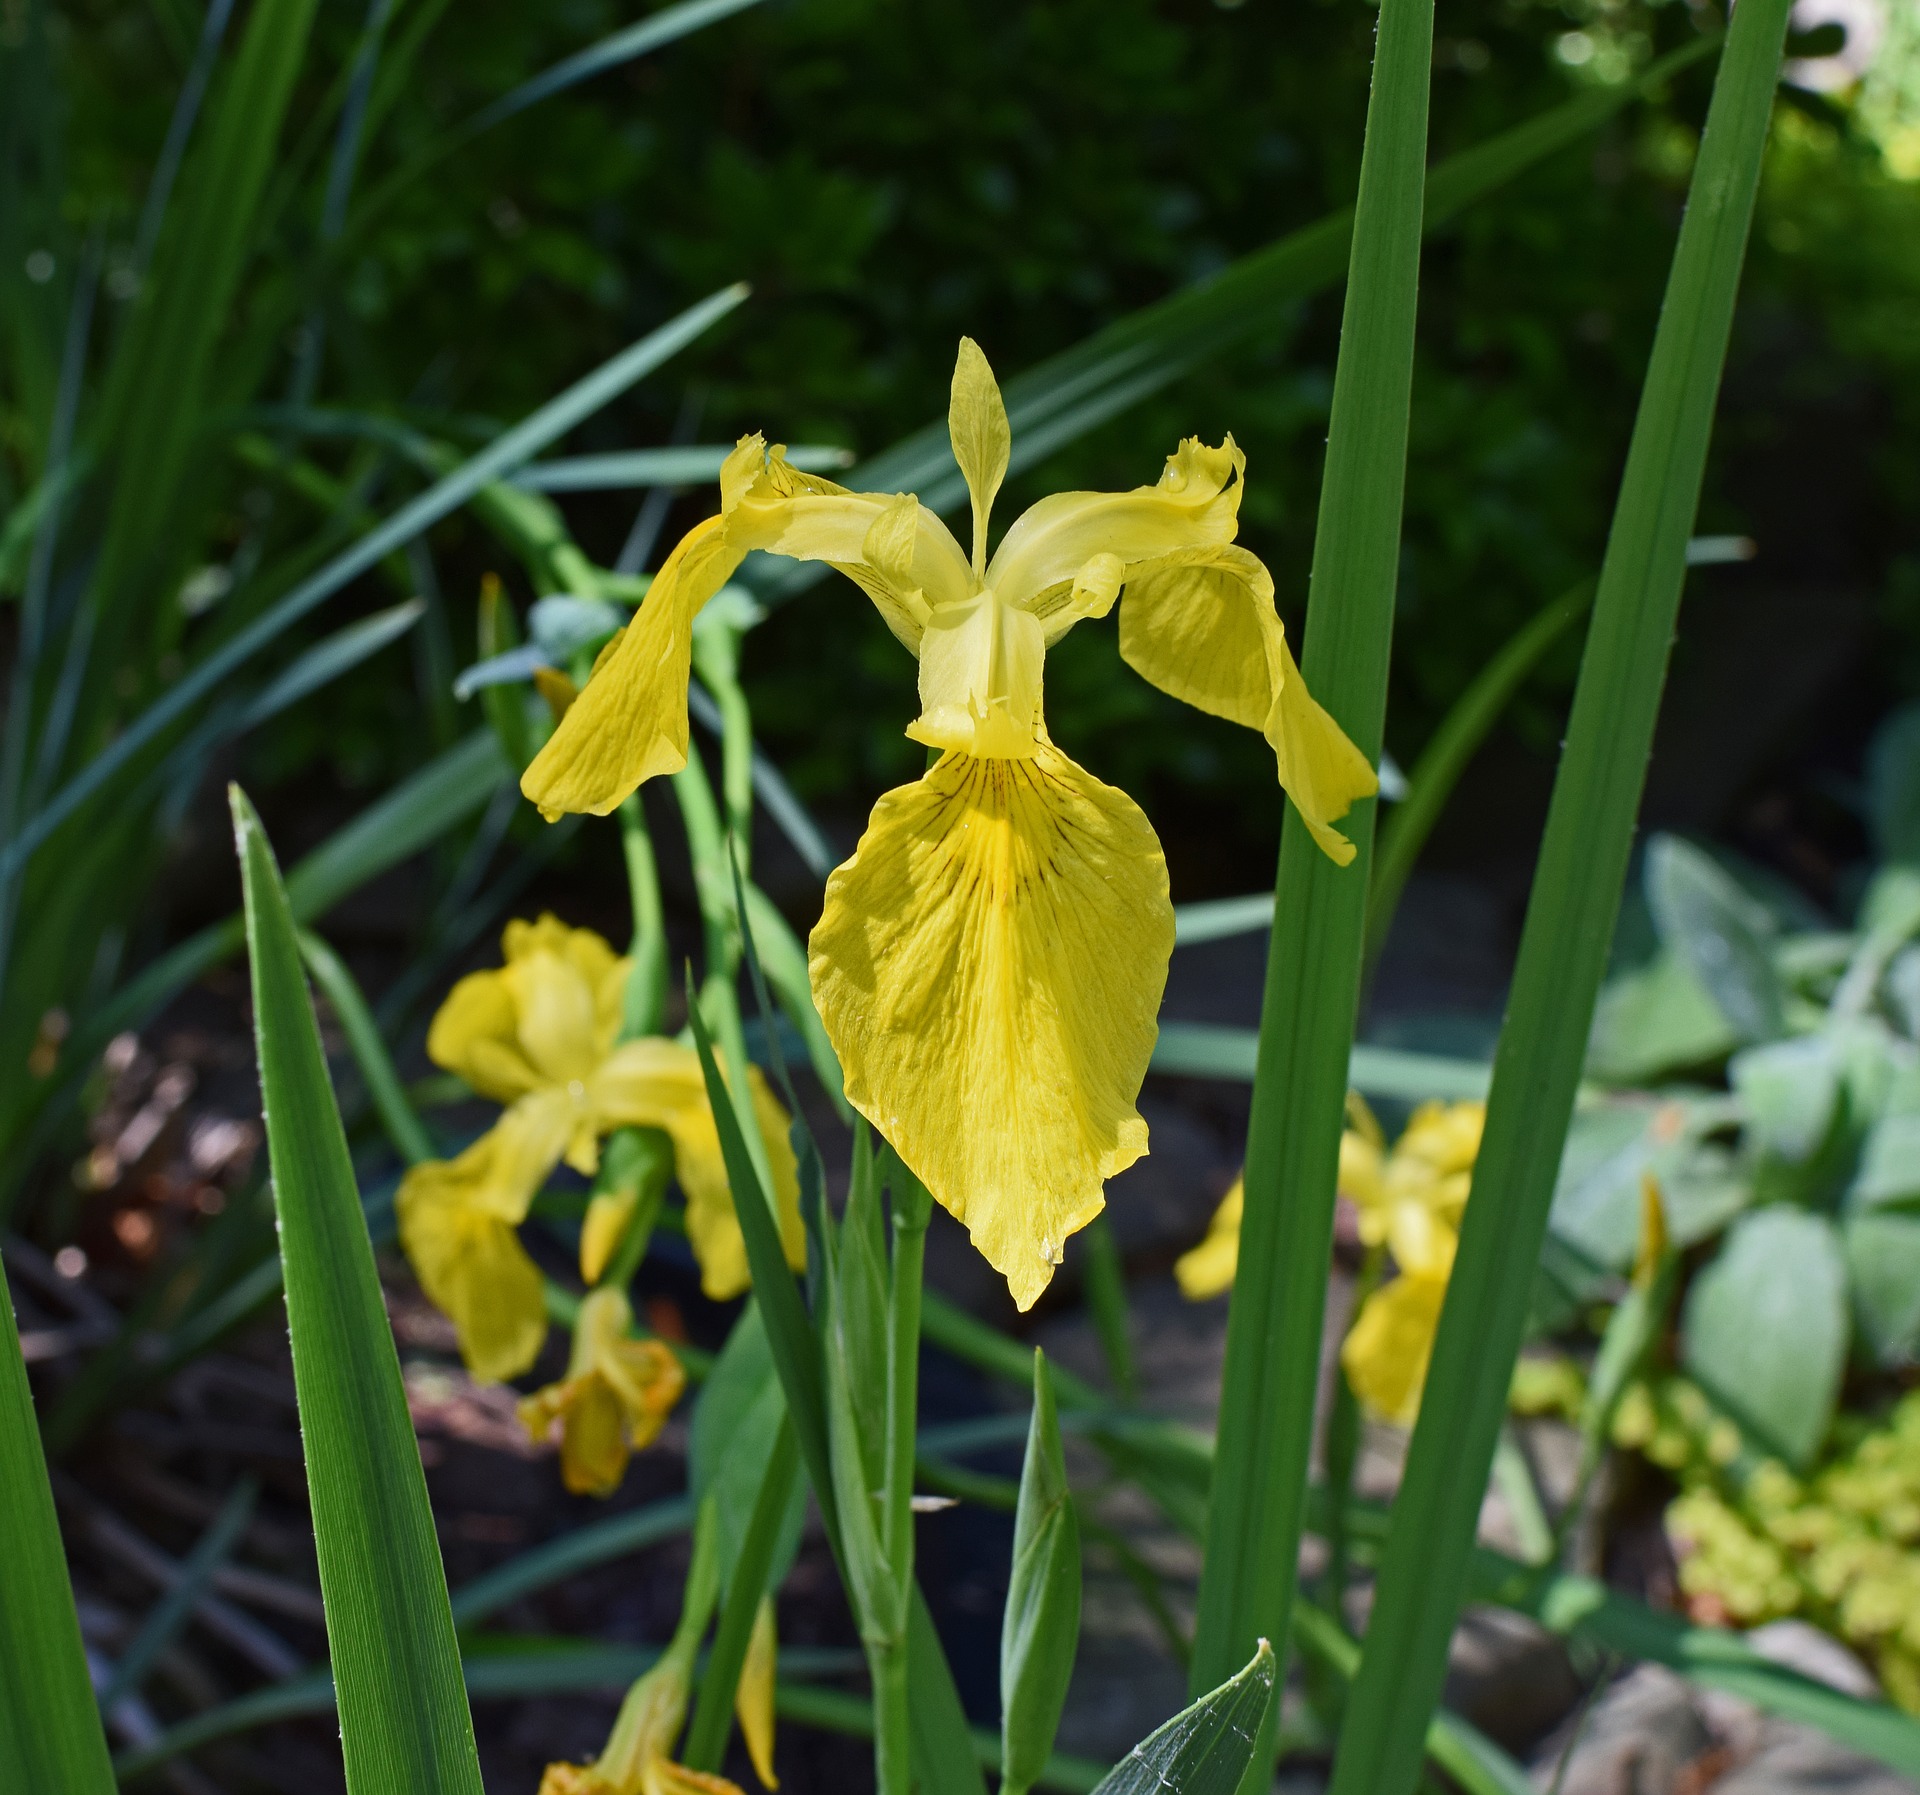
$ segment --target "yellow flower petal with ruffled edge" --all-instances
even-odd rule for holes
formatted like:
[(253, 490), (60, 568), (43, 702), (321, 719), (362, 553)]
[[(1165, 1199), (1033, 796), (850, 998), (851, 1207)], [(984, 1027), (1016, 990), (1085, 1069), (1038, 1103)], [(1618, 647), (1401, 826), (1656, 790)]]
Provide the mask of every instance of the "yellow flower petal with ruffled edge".
[(848, 1099), (869, 1118), (1005, 1277), (1018, 1307), (1027, 1309), (1049, 1282), (1067, 1237), (1101, 1210), (1103, 1182), (1147, 1151), (1147, 1128), (1134, 1106), (1151, 1052), (1174, 931), (1165, 862), (1148, 820), (1132, 802), (1046, 743), (1033, 760), (985, 760), (949, 753), (917, 783), (882, 796), (852, 860), (833, 873), (808, 953), (815, 1002), (847, 1077)]
[(516, 1237), (515, 1223), (525, 1211), (524, 1199), (513, 1212), (514, 1168), (501, 1162), (516, 1157), (513, 1140), (501, 1141), (497, 1130), (483, 1137), (453, 1161), (428, 1161), (409, 1170), (395, 1198), (400, 1240), (427, 1296), (453, 1322), (465, 1363), (476, 1378), (496, 1382), (518, 1375), (534, 1361), (545, 1339), (547, 1327), (542, 1277)]
[[(750, 1288), (751, 1274), (699, 1061), (693, 1049), (668, 1040), (649, 1038), (620, 1044), (588, 1080), (589, 1102), (610, 1124), (660, 1127), (673, 1141), (676, 1175), (686, 1197), (688, 1236), (702, 1273), (702, 1291), (713, 1300), (726, 1300)], [(777, 1216), (787, 1261), (797, 1270), (805, 1266), (805, 1234), (798, 1208), (797, 1166), (788, 1135), (789, 1119), (757, 1068), (749, 1067), (748, 1083), (773, 1182)]]
[(1211, 1218), (1206, 1238), (1175, 1261), (1175, 1276), (1183, 1295), (1190, 1301), (1206, 1300), (1231, 1289), (1237, 1270), (1238, 1245), (1244, 1206), (1244, 1177), (1236, 1179)]
[(1356, 801), (1377, 792), (1377, 778), (1370, 764), (1305, 688), (1275, 608), (1272, 577), (1257, 557), (1235, 544), (1171, 554), (1164, 563), (1131, 572), (1120, 605), (1121, 656), (1145, 678), (1187, 704), (1262, 732), (1275, 752), (1279, 778), (1319, 846), (1340, 865), (1353, 859), (1354, 846), (1330, 826)]
[(1446, 1279), (1403, 1275), (1370, 1294), (1342, 1347), (1341, 1362), (1356, 1396), (1373, 1413), (1407, 1426), (1416, 1418), (1446, 1290)]

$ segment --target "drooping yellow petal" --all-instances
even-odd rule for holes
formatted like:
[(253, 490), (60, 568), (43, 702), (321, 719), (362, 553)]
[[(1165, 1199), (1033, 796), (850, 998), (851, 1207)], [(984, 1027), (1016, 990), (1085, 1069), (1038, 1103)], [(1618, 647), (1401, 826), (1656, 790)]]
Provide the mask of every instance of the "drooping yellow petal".
[(777, 1638), (775, 1608), (771, 1595), (763, 1595), (757, 1608), (736, 1690), (735, 1713), (758, 1780), (768, 1791), (779, 1787), (773, 1764), (777, 1659)]
[(1007, 1279), (1017, 1305), (1027, 1309), (1049, 1281), (1067, 1236), (1100, 1211), (1103, 1182), (1146, 1152), (1147, 1130), (1134, 1105), (1150, 1055), (1173, 936), (1165, 863), (1149, 822), (1132, 802), (1045, 743), (1033, 760), (985, 760), (948, 753), (921, 781), (881, 797), (854, 857), (833, 875), (810, 945), (811, 988), (847, 1078), (847, 1093)]
[[(676, 1174), (686, 1198), (689, 1239), (702, 1270), (702, 1291), (716, 1301), (739, 1295), (751, 1286), (751, 1276), (699, 1061), (693, 1049), (668, 1040), (651, 1038), (621, 1043), (588, 1080), (590, 1103), (607, 1124), (664, 1128), (673, 1142)], [(788, 1135), (789, 1120), (757, 1068), (749, 1068), (748, 1083), (772, 1178), (783, 1245), (789, 1264), (798, 1269), (805, 1264), (805, 1234), (798, 1210), (797, 1166)]]
[(1236, 1179), (1211, 1218), (1205, 1238), (1175, 1262), (1176, 1279), (1183, 1294), (1189, 1301), (1200, 1301), (1223, 1293), (1231, 1288), (1237, 1269), (1237, 1257), (1244, 1202), (1244, 1177)]
[(1275, 608), (1272, 577), (1257, 557), (1235, 544), (1170, 554), (1163, 563), (1131, 571), (1120, 607), (1120, 642), (1123, 658), (1154, 685), (1199, 709), (1262, 731), (1275, 753), (1279, 778), (1319, 846), (1341, 865), (1352, 859), (1354, 847), (1330, 825), (1358, 800), (1377, 791), (1377, 778), (1368, 762), (1309, 693), (1295, 663)]
[(738, 568), (746, 552), (729, 542), (724, 514), (699, 523), (681, 540), (652, 582), (643, 604), (522, 776), (521, 789), (551, 822), (567, 811), (608, 815), (646, 779), (683, 769), (688, 754), (687, 689), (690, 676), (693, 618)]
[(1408, 1426), (1416, 1416), (1446, 1290), (1446, 1279), (1402, 1275), (1371, 1293), (1342, 1346), (1342, 1363), (1356, 1396), (1373, 1413)]
[(989, 513), (1010, 462), (1011, 432), (1003, 398), (984, 353), (972, 338), (961, 338), (951, 387), (949, 429), (954, 456), (970, 492), (974, 522), (972, 569), (977, 579), (985, 567)]
[(1339, 865), (1349, 864), (1357, 850), (1331, 824), (1346, 814), (1354, 802), (1376, 794), (1379, 782), (1372, 766), (1320, 704), (1312, 698), (1283, 638), (1279, 645), (1283, 673), (1264, 732), (1276, 756), (1280, 782), (1320, 849)]
[(465, 1363), (476, 1378), (501, 1381), (524, 1371), (537, 1356), (547, 1331), (542, 1278), (516, 1237), (512, 1210), (513, 1168), (499, 1163), (513, 1154), (513, 1142), (501, 1143), (496, 1129), (451, 1162), (430, 1161), (410, 1169), (396, 1196), (396, 1211), (401, 1242), (429, 1299), (453, 1321)]

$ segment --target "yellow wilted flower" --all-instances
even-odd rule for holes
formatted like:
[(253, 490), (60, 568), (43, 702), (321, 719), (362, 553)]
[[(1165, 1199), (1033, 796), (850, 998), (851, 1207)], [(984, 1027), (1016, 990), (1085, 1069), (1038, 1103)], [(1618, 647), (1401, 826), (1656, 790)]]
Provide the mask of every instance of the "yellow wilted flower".
[[(672, 1140), (676, 1173), (686, 1197), (688, 1230), (708, 1295), (720, 1300), (745, 1291), (751, 1279), (700, 1066), (693, 1049), (659, 1037), (617, 1042), (629, 964), (592, 930), (569, 928), (548, 914), (535, 923), (514, 920), (504, 931), (504, 967), (469, 975), (457, 983), (429, 1027), (428, 1056), (507, 1108), (494, 1128), (452, 1162), (427, 1162), (410, 1170), (395, 1199), (401, 1239), (428, 1296), (454, 1321), (468, 1367), (480, 1378), (516, 1376), (537, 1354), (545, 1334), (541, 1280), (514, 1234), (536, 1193), (561, 1160), (590, 1176), (597, 1167), (600, 1136), (619, 1126), (660, 1127)], [(748, 1080), (774, 1180), (785, 1250), (795, 1266), (803, 1263), (804, 1243), (786, 1115), (752, 1067)]]
[(691, 1691), (691, 1669), (697, 1634), (683, 1652), (677, 1639), (654, 1668), (630, 1687), (604, 1751), (591, 1765), (549, 1763), (539, 1786), (539, 1795), (743, 1795), (738, 1786), (723, 1776), (692, 1770), (670, 1757), (683, 1725)]
[(1245, 459), (1235, 444), (1182, 443), (1155, 485), (1117, 494), (1059, 493), (1030, 508), (987, 558), (989, 509), (1009, 466), (1011, 435), (1001, 394), (977, 345), (963, 339), (953, 381), (949, 434), (973, 502), (972, 557), (917, 497), (853, 492), (796, 470), (758, 437), (744, 438), (720, 475), (722, 510), (686, 537), (522, 781), (544, 813), (610, 811), (645, 778), (684, 765), (692, 618), (753, 548), (830, 565), (852, 578), (919, 661), (921, 713), (907, 733), (943, 754), (920, 781), (882, 797), (852, 860), (833, 874), (809, 951), (813, 996), (846, 1076), (846, 1092), (1002, 1274), (1023, 1310), (1049, 1282), (1067, 1237), (1101, 1210), (1103, 1182), (1147, 1151), (1147, 1130), (1134, 1105), (1150, 1054), (1174, 930), (1164, 860), (1149, 822), (1126, 795), (1097, 781), (1051, 744), (1041, 708), (1045, 651), (1076, 623), (1120, 607), (1120, 651), (1144, 677), (1185, 702), (1262, 731), (1275, 752), (1280, 778), (1321, 847), (1343, 864), (1354, 850), (1330, 825), (1377, 785), (1372, 769), (1305, 689), (1274, 608), (1272, 576), (1235, 538)]
[(685, 1374), (673, 1352), (659, 1340), (631, 1338), (632, 1311), (624, 1291), (611, 1287), (590, 1291), (581, 1303), (566, 1377), (520, 1401), (518, 1416), (534, 1440), (544, 1440), (557, 1418), (562, 1425), (561, 1466), (565, 1487), (578, 1494), (609, 1495), (620, 1486), (631, 1452), (645, 1447), (657, 1435), (684, 1388)]

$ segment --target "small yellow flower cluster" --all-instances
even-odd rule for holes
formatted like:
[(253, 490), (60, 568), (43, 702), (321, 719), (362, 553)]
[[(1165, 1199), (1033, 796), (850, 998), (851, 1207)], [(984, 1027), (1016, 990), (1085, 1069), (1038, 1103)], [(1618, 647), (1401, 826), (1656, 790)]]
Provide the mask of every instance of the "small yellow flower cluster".
[[(1342, 1348), (1342, 1363), (1354, 1392), (1372, 1413), (1408, 1425), (1417, 1413), (1484, 1124), (1484, 1104), (1428, 1102), (1416, 1110), (1390, 1153), (1372, 1113), (1355, 1097), (1352, 1121), (1341, 1142), (1339, 1189), (1356, 1206), (1360, 1239), (1370, 1250), (1390, 1252), (1398, 1274), (1367, 1295)], [(1235, 1273), (1244, 1188), (1237, 1180), (1211, 1221), (1207, 1238), (1176, 1264), (1176, 1275), (1188, 1299), (1199, 1300), (1230, 1288)]]
[(1752, 1625), (1795, 1614), (1829, 1630), (1869, 1657), (1892, 1700), (1920, 1713), (1920, 1391), (1906, 1395), (1883, 1426), (1858, 1432), (1848, 1451), (1804, 1481), (1773, 1460), (1763, 1461), (1741, 1477), (1739, 1431), (1692, 1385), (1674, 1378), (1655, 1391), (1637, 1385), (1628, 1395), (1614, 1429), (1616, 1443), (1637, 1448), (1678, 1475), (1684, 1491), (1667, 1510), (1666, 1527), (1681, 1555), (1680, 1584), (1698, 1618)]
[[(452, 1161), (426, 1161), (410, 1169), (395, 1198), (401, 1242), (428, 1297), (454, 1322), (465, 1364), (476, 1378), (504, 1381), (528, 1369), (546, 1341), (545, 1283), (516, 1232), (541, 1186), (562, 1161), (589, 1177), (597, 1170), (602, 1137), (620, 1127), (654, 1128), (666, 1135), (687, 1207), (687, 1227), (708, 1295), (720, 1301), (748, 1288), (746, 1256), (699, 1060), (692, 1047), (664, 1038), (619, 1038), (630, 963), (597, 934), (544, 915), (537, 922), (513, 921), (503, 935), (504, 966), (460, 979), (433, 1020), (427, 1042), (429, 1057), (505, 1108), (495, 1125)], [(567, 1377), (521, 1404), (521, 1417), (538, 1438), (561, 1422), (563, 1475), (575, 1491), (605, 1495), (619, 1484), (629, 1452), (654, 1438), (685, 1384), (679, 1363), (661, 1342), (631, 1339), (632, 1314), (623, 1291), (593, 1290), (582, 1305)], [(804, 1243), (786, 1116), (754, 1068), (747, 1080), (773, 1178), (788, 1257), (802, 1264)], [(582, 1276), (589, 1285), (601, 1278), (614, 1243), (600, 1221), (631, 1210), (597, 1201), (582, 1240)]]

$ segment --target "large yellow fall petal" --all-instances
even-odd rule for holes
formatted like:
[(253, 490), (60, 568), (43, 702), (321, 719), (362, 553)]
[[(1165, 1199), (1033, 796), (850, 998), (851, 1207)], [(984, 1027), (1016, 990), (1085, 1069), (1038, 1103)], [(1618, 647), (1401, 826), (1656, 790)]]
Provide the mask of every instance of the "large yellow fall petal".
[(453, 1321), (465, 1363), (476, 1378), (501, 1381), (523, 1372), (538, 1354), (547, 1330), (542, 1277), (518, 1241), (514, 1226), (526, 1204), (514, 1215), (513, 1189), (525, 1180), (511, 1162), (518, 1158), (518, 1144), (487, 1134), (452, 1162), (430, 1161), (410, 1169), (395, 1196), (400, 1240), (429, 1299)]
[(687, 763), (687, 698), (694, 617), (738, 568), (746, 552), (729, 542), (724, 515), (699, 523), (681, 540), (652, 582), (643, 604), (522, 776), (521, 789), (551, 822), (565, 812), (610, 813), (644, 781), (659, 774), (679, 772)]
[(1342, 1346), (1342, 1363), (1356, 1396), (1373, 1413), (1408, 1426), (1416, 1417), (1447, 1287), (1446, 1279), (1403, 1275), (1371, 1293)]
[(1133, 802), (1045, 743), (1033, 760), (985, 760), (949, 753), (920, 781), (882, 797), (853, 858), (833, 874), (810, 946), (811, 988), (847, 1078), (847, 1093), (1006, 1278), (1017, 1305), (1027, 1309), (1050, 1280), (1067, 1236), (1101, 1210), (1103, 1182), (1146, 1152), (1147, 1130), (1134, 1105), (1151, 1053), (1173, 935), (1165, 862), (1149, 823)]
[[(609, 1125), (655, 1126), (666, 1131), (673, 1143), (676, 1175), (687, 1200), (688, 1237), (702, 1272), (702, 1292), (715, 1300), (726, 1300), (750, 1288), (751, 1275), (699, 1060), (693, 1049), (664, 1039), (650, 1038), (621, 1043), (588, 1080), (589, 1101)], [(789, 1119), (757, 1068), (749, 1068), (748, 1083), (773, 1182), (782, 1241), (789, 1264), (798, 1270), (805, 1264), (805, 1234), (798, 1208), (797, 1165), (788, 1135)]]

